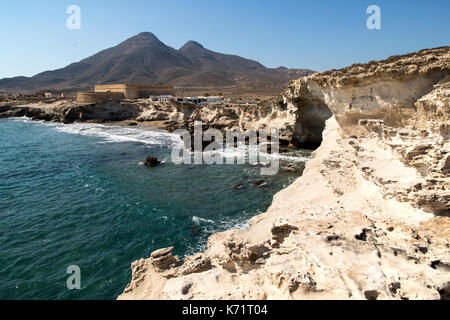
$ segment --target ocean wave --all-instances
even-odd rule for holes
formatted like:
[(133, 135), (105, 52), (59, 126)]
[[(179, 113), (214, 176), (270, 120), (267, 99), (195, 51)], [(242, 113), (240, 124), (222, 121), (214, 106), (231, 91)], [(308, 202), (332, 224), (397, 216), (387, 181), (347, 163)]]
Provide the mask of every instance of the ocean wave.
[(214, 221), (212, 220), (202, 218), (195, 216), (194, 216), (191, 218), (194, 223), (199, 224), (202, 222), (207, 223), (214, 223)]
[[(172, 148), (183, 146), (183, 142), (179, 135), (155, 130), (140, 128), (131, 128), (119, 126), (100, 124), (80, 123), (66, 124), (60, 123), (46, 122), (42, 120), (34, 121), (27, 117), (10, 118), (15, 121), (39, 123), (55, 129), (61, 132), (72, 134), (76, 134), (99, 138), (103, 139), (97, 143), (129, 142), (146, 144), (147, 145), (160, 145)], [(274, 159), (291, 162), (306, 162), (310, 157), (292, 152), (285, 154), (274, 153), (270, 154), (259, 151), (259, 146), (252, 146), (242, 145), (235, 147), (226, 146), (221, 150), (216, 150), (204, 152), (204, 154), (216, 154), (226, 158), (232, 158), (245, 156), (247, 161), (250, 152), (257, 152), (259, 157), (259, 162), (269, 162)], [(186, 150), (193, 155), (194, 153), (189, 150)]]
[(41, 120), (36, 120), (34, 121), (30, 118), (25, 116), (23, 117), (13, 117), (9, 118), (9, 120), (17, 122), (29, 123), (33, 122), (34, 123), (42, 123), (45, 121)]
[(282, 160), (290, 162), (304, 162), (309, 161), (310, 157), (302, 155), (296, 154), (296, 151), (284, 154), (278, 153), (265, 153), (259, 150), (259, 146), (241, 146), (233, 147), (227, 146), (221, 150), (212, 150), (204, 152), (204, 154), (215, 155), (219, 155), (225, 158), (233, 158), (238, 157), (245, 156), (247, 161), (250, 153), (257, 154), (260, 162), (269, 162), (272, 160)]
[[(201, 252), (205, 251), (207, 248), (207, 243), (206, 239), (211, 235), (219, 232), (223, 232), (229, 230), (247, 230), (249, 227), (249, 221), (252, 215), (248, 215), (248, 212), (244, 211), (237, 217), (232, 218), (226, 217), (228, 218), (223, 217), (217, 221), (206, 219), (200, 218), (196, 216), (191, 217), (191, 219), (196, 225), (200, 225), (203, 221), (202, 227), (202, 231), (203, 235), (205, 241), (200, 241), (195, 243), (188, 246), (187, 250), (183, 256), (185, 257)], [(263, 213), (259, 210), (257, 210), (256, 215)]]
[(100, 138), (103, 140), (98, 143), (130, 142), (140, 143), (148, 145), (161, 145), (171, 147), (182, 143), (181, 139), (176, 135), (170, 133), (139, 128), (128, 128), (119, 126), (98, 124), (78, 123), (73, 124), (47, 123), (47, 125), (61, 132), (72, 134), (76, 134), (93, 137)]

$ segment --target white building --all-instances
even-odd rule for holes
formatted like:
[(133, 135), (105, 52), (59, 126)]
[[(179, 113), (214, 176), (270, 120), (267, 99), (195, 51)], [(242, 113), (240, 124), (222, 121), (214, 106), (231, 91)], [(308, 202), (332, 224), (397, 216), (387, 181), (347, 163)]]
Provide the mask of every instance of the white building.
[(176, 97), (171, 97), (171, 100), (175, 102), (182, 103), (188, 102), (187, 101), (185, 97), (178, 96), (174, 96)]
[(203, 105), (207, 105), (212, 103), (219, 102), (223, 101), (223, 97), (221, 96), (210, 96), (206, 97), (203, 96), (195, 98), (198, 100), (198, 104)]
[[(172, 98), (172, 96), (170, 95), (165, 95), (161, 96), (158, 96), (156, 100), (157, 101), (161, 103), (170, 103), (170, 102)], [(153, 99), (152, 101), (154, 101)]]
[(219, 102), (223, 100), (223, 97), (221, 96), (208, 96), (210, 97), (206, 97), (207, 102)]
[(150, 101), (157, 101), (161, 103), (168, 103), (172, 101), (174, 102), (181, 103), (189, 103), (203, 105), (207, 105), (213, 103), (221, 102), (224, 101), (223, 97), (221, 96), (214, 96), (204, 97), (206, 96), (190, 97), (177, 96), (167, 95), (162, 95), (160, 96), (150, 96)]

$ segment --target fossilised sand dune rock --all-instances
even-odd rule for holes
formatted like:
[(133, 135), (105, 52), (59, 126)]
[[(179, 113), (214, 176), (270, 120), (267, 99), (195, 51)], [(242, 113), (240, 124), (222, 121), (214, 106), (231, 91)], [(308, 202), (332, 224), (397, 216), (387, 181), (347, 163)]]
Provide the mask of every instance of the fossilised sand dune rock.
[(251, 219), (249, 230), (233, 230), (212, 235), (208, 241), (208, 249), (203, 253), (188, 257), (162, 271), (155, 266), (154, 259), (162, 255), (158, 251), (150, 258), (134, 264), (132, 281), (119, 299), (373, 299), (439, 299), (445, 296), (450, 284), (450, 259), (449, 252), (450, 222), (447, 216), (436, 216), (412, 205), (408, 199), (398, 200), (396, 194), (388, 195), (395, 188), (407, 190), (421, 176), (416, 170), (406, 165), (398, 154), (380, 141), (377, 134), (369, 133), (361, 138), (340, 138), (338, 124), (331, 118), (328, 122), (323, 144), (308, 164), (303, 176), (286, 189), (277, 194), (268, 212)]
[[(442, 121), (447, 121), (450, 110), (448, 92), (448, 86), (450, 71), (450, 47), (434, 48), (402, 56), (395, 56), (379, 62), (374, 61), (365, 65), (357, 64), (344, 69), (319, 73), (294, 81), (288, 86), (284, 95), (287, 104), (300, 110), (298, 122), (297, 136), (302, 136), (302, 132), (309, 132), (311, 127), (315, 128), (318, 123), (309, 121), (310, 113), (315, 113), (318, 108), (324, 109), (329, 107), (345, 134), (349, 135), (360, 134), (357, 124), (360, 119), (381, 119), (389, 126), (397, 127), (410, 124), (431, 120)], [(323, 118), (316, 117), (319, 121), (323, 122)]]
[(308, 102), (298, 110), (314, 110), (315, 106), (307, 103), (321, 101), (336, 115), (327, 120), (322, 144), (307, 164), (303, 175), (287, 188), (276, 194), (268, 211), (251, 219), (248, 230), (233, 230), (211, 235), (206, 251), (176, 262), (161, 270), (154, 264), (154, 256), (132, 264), (133, 280), (118, 299), (447, 299), (450, 291), (450, 180), (448, 166), (450, 150), (448, 108), (449, 91), (445, 81), (448, 70), (448, 48), (438, 48), (366, 65), (355, 66), (339, 71), (314, 75), (294, 82), (286, 91), (286, 101), (294, 109), (299, 102)]
[[(436, 84), (431, 92), (418, 100), (415, 104), (417, 110), (417, 114), (415, 118), (417, 124), (422, 127), (426, 127), (428, 119), (432, 119), (439, 122), (448, 122), (450, 118), (450, 76), (447, 76)], [(448, 125), (440, 129), (443, 131), (440, 133), (448, 139), (450, 135), (450, 126)]]
[[(294, 141), (293, 137), (296, 118), (295, 114), (295, 110), (290, 110), (283, 104), (279, 102), (266, 102), (259, 105), (239, 105), (235, 104), (219, 105), (210, 105), (198, 107), (190, 107), (193, 109), (188, 109), (183, 112), (181, 111), (182, 105), (178, 106), (172, 113), (166, 112), (166, 119), (175, 122), (174, 128), (181, 128), (192, 127), (195, 121), (202, 121), (204, 126), (208, 127), (232, 129), (239, 129), (244, 131), (251, 130), (257, 131), (263, 129), (270, 133), (274, 128), (279, 130), (280, 139), (289, 142)], [(151, 111), (144, 111), (143, 115), (148, 115)]]

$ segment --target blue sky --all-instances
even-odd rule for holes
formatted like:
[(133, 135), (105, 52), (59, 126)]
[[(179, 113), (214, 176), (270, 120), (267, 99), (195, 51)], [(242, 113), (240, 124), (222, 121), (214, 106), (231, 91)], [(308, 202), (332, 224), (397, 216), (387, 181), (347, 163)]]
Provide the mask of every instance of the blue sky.
[[(419, 1), (413, 0), (341, 0), (246, 0), (132, 0), (128, 1), (44, 0), (37, 1), (3, 0), (0, 4), (0, 78), (23, 75), (30, 76), (42, 71), (60, 68), (115, 45), (139, 32), (150, 31), (166, 44), (177, 49), (189, 40), (196, 40), (211, 50), (238, 55), (256, 60), (269, 67), (309, 68), (320, 71), (348, 66), (356, 62), (363, 62), (432, 47), (450, 45), (450, 0)], [(382, 30), (367, 30), (366, 21), (369, 16), (366, 12), (367, 7), (374, 4), (381, 8)], [(66, 10), (69, 5), (78, 5), (81, 9), (81, 30), (67, 30), (66, 25), (67, 15)]]

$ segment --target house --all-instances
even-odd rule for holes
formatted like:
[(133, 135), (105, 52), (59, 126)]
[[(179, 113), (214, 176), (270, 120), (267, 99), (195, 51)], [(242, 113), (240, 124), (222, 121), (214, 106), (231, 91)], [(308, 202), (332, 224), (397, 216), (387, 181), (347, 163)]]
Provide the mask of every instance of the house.
[(157, 101), (161, 103), (167, 103), (171, 102), (180, 103), (186, 103), (190, 104), (207, 105), (212, 103), (216, 103), (224, 101), (223, 97), (221, 96), (203, 97), (205, 96), (191, 97), (177, 96), (165, 95), (161, 95), (159, 96), (150, 96), (150, 101)]
[(77, 103), (94, 103), (102, 101), (119, 99), (136, 99), (149, 97), (152, 95), (170, 94), (173, 90), (173, 86), (163, 85), (141, 84), (108, 84), (104, 85), (96, 85), (93, 92), (77, 92)]
[(183, 103), (187, 102), (187, 99), (185, 97), (179, 96), (174, 96), (176, 97), (171, 97), (171, 101), (173, 101), (179, 103)]
[(223, 97), (221, 96), (212, 96), (204, 97), (206, 96), (201, 96), (196, 98), (198, 102), (196, 102), (200, 105), (206, 105), (217, 102), (221, 102), (223, 99)]
[(161, 103), (170, 103), (170, 102), (172, 98), (172, 96), (170, 95), (162, 95), (164, 96), (159, 96), (157, 97), (157, 101)]
[(223, 100), (223, 97), (221, 96), (208, 96), (210, 97), (206, 97), (206, 99), (208, 103), (219, 102)]

